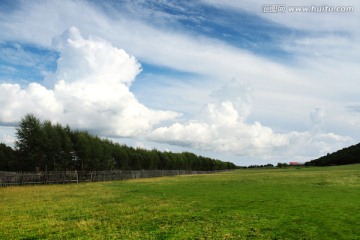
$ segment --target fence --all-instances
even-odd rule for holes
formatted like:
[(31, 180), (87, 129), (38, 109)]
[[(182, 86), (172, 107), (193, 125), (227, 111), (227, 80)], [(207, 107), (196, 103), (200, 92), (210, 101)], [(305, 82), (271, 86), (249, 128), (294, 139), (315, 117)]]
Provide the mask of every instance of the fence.
[(119, 180), (146, 178), (169, 176), (193, 174), (205, 174), (214, 173), (220, 171), (201, 171), (179, 170), (118, 170), (114, 171), (54, 171), (34, 173), (35, 172), (0, 172), (0, 187), (24, 185), (51, 184), (62, 184), (86, 182), (106, 181)]

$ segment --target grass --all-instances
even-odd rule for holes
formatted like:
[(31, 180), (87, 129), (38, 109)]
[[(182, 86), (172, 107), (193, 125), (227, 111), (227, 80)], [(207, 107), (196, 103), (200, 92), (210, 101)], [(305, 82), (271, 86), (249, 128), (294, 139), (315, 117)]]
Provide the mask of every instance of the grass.
[(61, 185), (33, 186), (0, 188), (0, 239), (360, 239), (360, 164), (339, 167), (275, 169), (253, 169), (207, 175), (195, 175), (121, 181)]

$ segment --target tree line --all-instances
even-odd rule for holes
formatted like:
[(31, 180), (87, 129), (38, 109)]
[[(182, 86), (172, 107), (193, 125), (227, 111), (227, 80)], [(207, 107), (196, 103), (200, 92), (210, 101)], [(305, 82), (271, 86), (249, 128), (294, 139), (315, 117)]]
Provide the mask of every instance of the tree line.
[(328, 154), (317, 159), (315, 159), (305, 163), (306, 166), (325, 166), (338, 165), (342, 165), (355, 164), (360, 163), (360, 142), (359, 144), (353, 145), (342, 149), (333, 153), (328, 153)]
[(176, 153), (168, 152), (162, 152), (155, 149), (151, 150), (131, 147), (123, 144), (115, 143), (111, 140), (99, 138), (90, 134), (86, 131), (73, 130), (68, 126), (63, 126), (59, 124), (54, 124), (49, 121), (41, 121), (32, 114), (27, 114), (20, 122), (19, 126), (16, 130), (16, 135), (15, 150), (2, 143), (0, 145), (0, 171), (59, 171), (74, 170), (83, 171), (116, 170), (183, 170), (206, 171), (230, 169), (238, 168), (235, 164), (193, 154), (189, 152)]

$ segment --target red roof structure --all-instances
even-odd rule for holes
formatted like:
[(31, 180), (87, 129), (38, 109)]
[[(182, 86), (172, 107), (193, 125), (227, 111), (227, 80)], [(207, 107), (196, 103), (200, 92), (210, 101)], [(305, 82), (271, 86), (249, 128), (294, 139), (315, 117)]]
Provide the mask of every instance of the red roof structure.
[(289, 162), (290, 165), (299, 165), (299, 162)]

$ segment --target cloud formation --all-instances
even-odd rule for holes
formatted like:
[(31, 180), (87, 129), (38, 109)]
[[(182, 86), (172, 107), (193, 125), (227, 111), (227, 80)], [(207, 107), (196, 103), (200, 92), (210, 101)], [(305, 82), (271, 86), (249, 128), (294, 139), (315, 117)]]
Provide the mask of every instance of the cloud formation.
[(257, 121), (253, 122), (248, 122), (248, 117), (251, 112), (251, 105), (252, 101), (251, 90), (248, 86), (240, 81), (233, 80), (225, 85), (219, 90), (213, 92), (214, 101), (205, 105), (198, 115), (198, 118), (184, 123), (175, 123), (167, 127), (161, 127), (154, 130), (149, 136), (150, 140), (215, 152), (230, 153), (240, 156), (251, 156), (263, 159), (276, 159), (281, 160), (285, 157), (292, 157), (303, 161), (319, 152), (323, 154), (351, 142), (351, 138), (323, 132), (319, 127), (324, 116), (324, 110), (321, 108), (314, 109), (310, 114), (310, 119), (314, 126), (308, 131), (301, 132), (277, 133), (270, 128)]
[[(320, 152), (325, 153), (351, 142), (351, 138), (323, 132), (322, 126), (325, 113), (323, 108), (316, 108), (309, 114), (313, 126), (309, 131), (299, 132), (278, 133), (271, 128), (257, 121), (249, 121), (253, 103), (252, 90), (249, 85), (240, 80), (235, 79), (225, 84), (210, 94), (211, 101), (203, 106), (193, 119), (188, 119), (182, 122), (178, 121), (180, 114), (172, 111), (150, 109), (138, 101), (129, 88), (141, 70), (141, 66), (134, 57), (129, 55), (123, 50), (115, 47), (105, 40), (95, 37), (83, 38), (79, 30), (72, 26), (60, 36), (53, 39), (53, 45), (59, 53), (60, 57), (57, 62), (57, 70), (46, 77), (44, 84), (32, 83), (23, 88), (17, 84), (0, 84), (0, 102), (3, 108), (0, 114), (0, 122), (5, 123), (15, 123), (28, 112), (32, 112), (42, 119), (48, 119), (70, 125), (75, 128), (86, 129), (103, 136), (112, 137), (142, 137), (150, 141), (188, 147), (205, 151), (220, 153), (229, 153), (239, 156), (248, 156), (266, 159), (278, 159), (295, 156), (301, 160)], [(158, 125), (164, 121), (173, 121), (170, 125)], [(304, 147), (308, 152), (303, 153)]]
[(141, 70), (141, 66), (134, 57), (127, 54), (124, 50), (116, 48), (104, 40), (95, 38), (84, 39), (77, 28), (71, 27), (59, 37), (54, 40), (54, 47), (61, 53), (57, 63), (58, 65), (56, 72), (47, 77), (46, 82), (47, 88), (37, 83), (32, 83), (23, 89), (17, 84), (0, 84), (0, 101), (2, 108), (0, 115), (0, 121), (4, 123), (18, 122), (24, 114), (31, 112), (43, 119), (49, 119), (70, 125), (76, 128), (88, 129), (97, 133), (108, 136), (133, 136), (143, 134), (152, 129), (154, 125), (166, 120), (173, 119), (179, 115), (174, 112), (149, 109), (138, 101), (134, 95), (130, 92), (129, 87)]
[[(43, 49), (59, 51), (58, 69), (54, 74), (47, 76), (45, 82), (22, 85), (17, 79), (1, 76), (0, 81), (20, 84), (1, 85), (0, 100), (6, 107), (0, 116), (2, 123), (16, 123), (25, 111), (32, 111), (42, 118), (66, 123), (79, 128), (87, 128), (99, 134), (117, 136), (146, 136), (154, 141), (176, 144), (243, 156), (254, 155), (271, 159), (307, 156), (312, 158), (359, 141), (356, 133), (360, 129), (358, 109), (359, 47), (359, 1), (351, 0), (341, 4), (355, 6), (355, 12), (344, 14), (326, 13), (322, 14), (298, 13), (270, 14), (260, 13), (262, 4), (279, 4), (272, 0), (266, 3), (245, 0), (241, 2), (205, 0), (193, 2), (183, 2), (163, 1), (159, 2), (109, 1), (104, 2), (82, 1), (21, 1), (10, 11), (0, 11), (0, 41), (12, 45), (22, 43)], [(25, 59), (24, 66), (38, 66), (39, 62), (47, 62), (35, 54), (29, 56), (26, 48), (6, 48), (13, 60)], [(145, 66), (151, 66), (139, 76), (140, 65), (121, 53), (121, 48), (134, 55)], [(72, 25), (77, 26), (85, 38), (75, 31), (66, 33), (52, 42), (53, 38)], [(11, 64), (0, 67), (5, 72), (21, 71)], [(295, 5), (319, 4), (312, 0), (300, 0)], [(164, 75), (164, 71), (188, 73), (179, 77), (171, 73)], [(234, 83), (224, 84), (234, 77), (240, 78)], [(124, 67), (116, 68), (123, 63), (112, 61), (116, 58), (124, 62)], [(337, 1), (331, 0), (328, 4), (339, 5)], [(174, 118), (180, 115), (174, 112), (183, 112), (182, 118)], [(318, 110), (310, 111), (317, 106), (323, 106)], [(165, 111), (170, 105), (173, 112)], [(103, 40), (88, 35), (100, 36)]]

